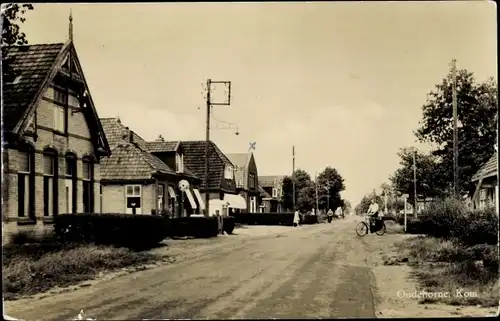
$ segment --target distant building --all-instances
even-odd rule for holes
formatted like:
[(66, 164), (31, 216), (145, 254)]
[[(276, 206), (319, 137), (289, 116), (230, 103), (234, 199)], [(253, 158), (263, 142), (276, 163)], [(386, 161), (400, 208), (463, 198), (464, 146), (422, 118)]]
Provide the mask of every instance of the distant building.
[(497, 213), (499, 212), (499, 208), (498, 199), (499, 195), (498, 178), (498, 153), (496, 152), (480, 169), (472, 178), (472, 182), (476, 182), (476, 190), (472, 198), (474, 208), (479, 209), (483, 209), (489, 206), (495, 206)]
[(261, 208), (263, 212), (282, 212), (284, 211), (282, 199), (283, 191), (283, 180), (284, 176), (259, 176), (259, 185), (265, 193), (261, 192), (261, 204), (265, 205)]
[(258, 172), (254, 154), (250, 152), (251, 153), (234, 153), (226, 154), (227, 156), (234, 166), (234, 173), (237, 193), (245, 199), (247, 205), (246, 209), (240, 209), (243, 211), (254, 213), (258, 212), (260, 208), (260, 203), (258, 181)]

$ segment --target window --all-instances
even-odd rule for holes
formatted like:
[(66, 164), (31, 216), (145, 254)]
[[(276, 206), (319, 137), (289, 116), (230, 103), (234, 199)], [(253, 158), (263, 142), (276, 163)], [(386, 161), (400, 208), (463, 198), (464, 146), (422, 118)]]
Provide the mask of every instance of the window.
[(141, 214), (142, 211), (141, 206), (141, 185), (127, 185), (126, 188), (126, 213), (133, 214)]
[(93, 165), (91, 160), (87, 158), (83, 160), (82, 178), (83, 182), (83, 207), (84, 213), (94, 213), (94, 200), (93, 177)]
[(54, 89), (54, 101), (55, 101), (61, 104), (66, 104), (66, 100), (68, 96), (66, 91), (61, 89)]
[(68, 105), (72, 107), (79, 108), (80, 106), (80, 100), (79, 100), (77, 92), (74, 90), (70, 89), (70, 93), (68, 97)]
[(273, 198), (277, 198), (278, 196), (278, 192), (277, 188), (274, 188), (273, 186), (272, 192), (272, 196)]
[(163, 184), (159, 184), (158, 187), (158, 210), (160, 210), (164, 209), (164, 186)]
[(58, 197), (57, 160), (57, 152), (50, 150), (44, 151), (43, 158), (43, 187), (44, 209), (44, 216), (46, 217), (53, 216), (57, 215), (58, 208), (57, 195)]
[(65, 109), (62, 107), (58, 106), (54, 106), (54, 129), (60, 132), (64, 132), (66, 127)]
[(184, 166), (183, 159), (183, 154), (176, 153), (176, 170), (178, 173), (182, 173), (183, 171), (183, 164)]
[(228, 165), (225, 168), (224, 178), (227, 179), (233, 179), (233, 167)]
[(35, 178), (34, 165), (34, 154), (32, 148), (25, 146), (18, 153), (18, 162), (19, 166), (18, 175), (18, 217), (28, 217), (34, 220), (35, 219), (34, 210)]
[(255, 188), (256, 185), (255, 182), (256, 177), (255, 174), (251, 173), (250, 175), (249, 173), (249, 188)]
[(66, 159), (65, 173), (66, 179), (66, 209), (67, 213), (77, 213), (77, 160), (76, 155), (72, 154), (67, 154)]

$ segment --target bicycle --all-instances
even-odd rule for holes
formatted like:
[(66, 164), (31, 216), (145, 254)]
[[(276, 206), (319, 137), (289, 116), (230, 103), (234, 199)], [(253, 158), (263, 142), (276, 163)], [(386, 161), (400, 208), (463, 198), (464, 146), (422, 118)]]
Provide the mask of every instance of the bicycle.
[(365, 215), (365, 220), (359, 223), (356, 227), (356, 231), (357, 235), (361, 237), (369, 233), (374, 233), (380, 236), (384, 235), (386, 231), (386, 227), (384, 222), (383, 219), (379, 219), (375, 222), (375, 226), (371, 226), (370, 221), (370, 217), (367, 215)]

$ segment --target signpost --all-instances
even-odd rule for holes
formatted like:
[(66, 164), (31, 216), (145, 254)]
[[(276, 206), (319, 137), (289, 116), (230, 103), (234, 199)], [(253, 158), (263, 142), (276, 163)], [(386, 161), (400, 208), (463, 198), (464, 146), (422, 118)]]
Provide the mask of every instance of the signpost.
[(407, 200), (409, 196), (409, 194), (403, 194), (402, 196), (404, 200), (404, 230), (406, 233), (407, 229)]

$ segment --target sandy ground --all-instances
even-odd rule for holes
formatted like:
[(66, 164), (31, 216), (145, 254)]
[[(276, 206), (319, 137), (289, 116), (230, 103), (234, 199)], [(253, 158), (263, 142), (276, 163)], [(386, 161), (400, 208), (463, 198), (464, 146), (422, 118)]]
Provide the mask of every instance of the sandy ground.
[[(88, 314), (103, 320), (121, 319), (196, 318), (306, 318), (448, 316), (477, 315), (468, 310), (475, 308), (441, 307), (437, 305), (421, 305), (415, 300), (398, 298), (396, 292), (401, 289), (413, 289), (413, 281), (408, 279), (408, 266), (382, 266), (383, 255), (390, 255), (394, 243), (406, 235), (390, 233), (384, 236), (368, 235), (362, 238), (358, 237), (355, 232), (356, 218), (349, 217), (344, 220), (336, 220), (331, 224), (306, 225), (299, 228), (253, 226), (235, 229), (234, 235), (225, 235), (214, 239), (168, 240), (166, 246), (152, 250), (171, 256), (171, 260), (153, 268), (134, 273), (107, 275), (75, 291), (5, 302), (5, 310), (8, 315), (27, 320), (66, 320), (77, 315), (82, 309)], [(479, 315), (488, 315), (493, 309), (473, 311)]]

